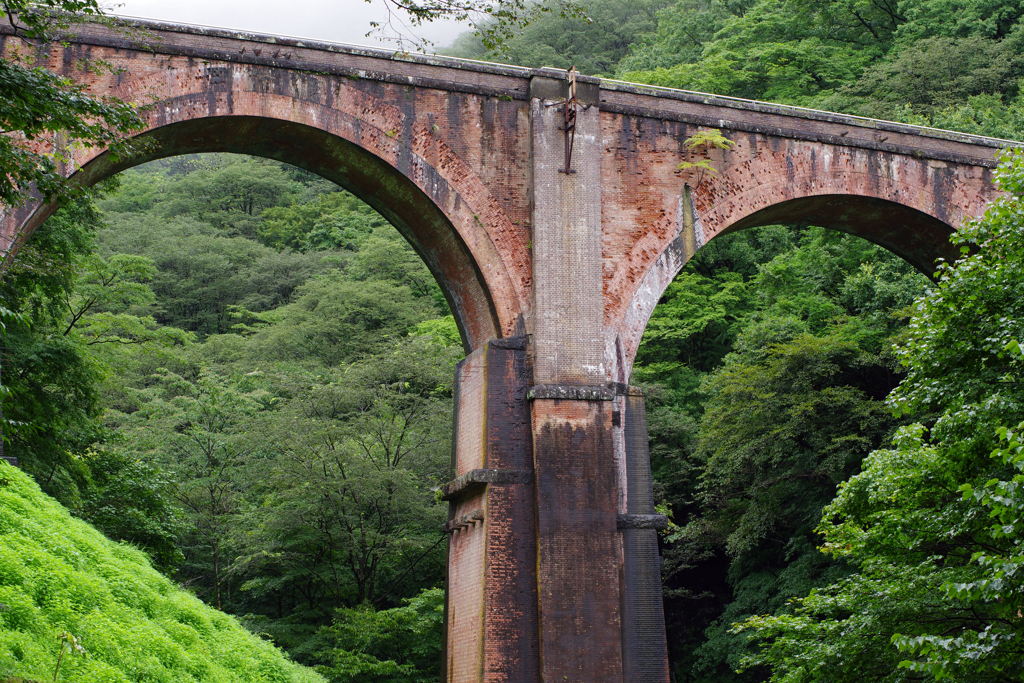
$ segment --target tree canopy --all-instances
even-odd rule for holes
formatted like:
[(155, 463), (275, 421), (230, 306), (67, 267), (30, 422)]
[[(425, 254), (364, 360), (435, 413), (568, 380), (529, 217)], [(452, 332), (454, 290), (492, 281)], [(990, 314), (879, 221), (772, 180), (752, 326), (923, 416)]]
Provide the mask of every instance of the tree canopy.
[(1018, 339), (1024, 250), (1024, 222), (1020, 219), (1024, 192), (1024, 157), (1017, 152), (1004, 158), (996, 180), (1007, 194), (953, 237), (965, 253), (958, 262), (942, 266), (937, 286), (915, 302), (906, 334), (896, 352), (908, 375), (887, 400), (895, 411), (920, 420), (899, 428), (890, 448), (875, 450), (864, 461), (863, 470), (841, 485), (837, 496), (825, 509), (818, 528), (825, 538), (825, 552), (851, 566), (852, 575), (795, 601), (789, 613), (753, 617), (736, 630), (752, 630), (767, 646), (746, 660), (747, 665), (769, 664), (773, 680), (799, 681), (906, 680), (918, 677), (981, 681), (1018, 680), (1021, 658), (1020, 520), (1024, 509), (1018, 495), (1024, 463), (1019, 424), (1024, 416), (1018, 379), (1024, 358)]

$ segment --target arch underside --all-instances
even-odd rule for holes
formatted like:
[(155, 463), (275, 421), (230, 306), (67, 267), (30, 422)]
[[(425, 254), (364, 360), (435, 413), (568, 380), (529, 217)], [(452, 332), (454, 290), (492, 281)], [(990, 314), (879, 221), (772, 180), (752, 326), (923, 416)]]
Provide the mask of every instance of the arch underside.
[(926, 213), (893, 201), (862, 195), (827, 194), (802, 197), (779, 202), (748, 215), (725, 228), (716, 237), (749, 228), (770, 225), (784, 225), (796, 227), (815, 226), (839, 231), (863, 238), (888, 250), (905, 260), (926, 275), (933, 276), (937, 259), (953, 261), (960, 256), (958, 249), (948, 239), (954, 231), (952, 226)]
[[(937, 258), (952, 262), (960, 256), (959, 250), (950, 243), (949, 238), (955, 229), (943, 221), (919, 210), (893, 201), (870, 196), (847, 194), (821, 194), (801, 197), (777, 202), (745, 216), (711, 236), (708, 242), (719, 237), (745, 229), (769, 225), (786, 225), (796, 227), (815, 226), (839, 231), (863, 238), (888, 250), (905, 260), (925, 275), (933, 277)], [(687, 236), (680, 234), (661, 254), (636, 290), (631, 304), (626, 310), (616, 336), (607, 339), (606, 344), (609, 361), (615, 358), (626, 378), (631, 376), (634, 359), (647, 324), (664, 291), (693, 255), (687, 245)]]
[[(129, 168), (162, 158), (187, 154), (216, 152), (242, 154), (273, 159), (304, 169), (337, 184), (376, 210), (406, 238), (437, 280), (453, 312), (467, 353), (487, 340), (502, 336), (498, 316), (484, 277), (469, 249), (443, 211), (409, 178), (383, 159), (345, 139), (315, 127), (286, 120), (253, 116), (220, 115), (191, 119), (156, 127), (137, 136), (148, 143), (146, 151), (129, 159), (115, 160), (105, 151), (84, 165), (73, 177), (87, 187)], [(55, 206), (40, 206), (25, 223), (25, 232), (30, 233), (50, 215)], [(428, 178), (434, 187), (449, 188), (442, 178)]]

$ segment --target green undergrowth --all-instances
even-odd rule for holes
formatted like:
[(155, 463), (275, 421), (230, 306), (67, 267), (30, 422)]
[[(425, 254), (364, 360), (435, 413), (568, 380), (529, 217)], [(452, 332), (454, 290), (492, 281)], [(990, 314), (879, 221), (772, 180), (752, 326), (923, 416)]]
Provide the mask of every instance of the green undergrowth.
[(292, 662), (270, 644), (247, 632), (231, 617), (209, 607), (153, 569), (144, 553), (134, 548), (112, 542), (40, 491), (37, 485), (23, 473), (0, 460), (0, 680), (9, 675), (52, 682), (62, 644), (72, 635), (86, 652), (70, 652), (66, 646), (56, 680), (78, 683), (169, 682), (324, 683), (319, 675)]

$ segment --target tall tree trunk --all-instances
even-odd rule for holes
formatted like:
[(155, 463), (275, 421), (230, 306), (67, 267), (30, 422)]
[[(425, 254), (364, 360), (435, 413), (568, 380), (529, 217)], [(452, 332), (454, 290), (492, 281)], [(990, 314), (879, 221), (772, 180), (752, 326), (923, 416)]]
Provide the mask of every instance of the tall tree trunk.
[(215, 588), (215, 593), (218, 610), (222, 610), (221, 589), (219, 566), (219, 540), (215, 540), (213, 544), (214, 555), (213, 557)]

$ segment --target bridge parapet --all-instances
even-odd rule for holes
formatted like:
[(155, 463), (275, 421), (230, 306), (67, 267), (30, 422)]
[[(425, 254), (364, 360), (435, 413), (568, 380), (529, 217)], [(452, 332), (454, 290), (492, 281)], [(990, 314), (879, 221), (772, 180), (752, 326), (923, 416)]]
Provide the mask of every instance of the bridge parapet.
[[(74, 25), (67, 37), (76, 44), (179, 56), (200, 60), (253, 65), (413, 86), (525, 100), (530, 99), (530, 80), (536, 77), (566, 80), (565, 70), (527, 67), (300, 38), (125, 17), (121, 17), (112, 25), (90, 22)], [(732, 130), (806, 139), (829, 144), (868, 148), (986, 166), (995, 165), (992, 151), (1021, 144), (1006, 140), (812, 109), (580, 75), (578, 81), (600, 86), (599, 108), (604, 111), (656, 119), (672, 120)], [(7, 20), (0, 20), (0, 35), (15, 35)]]

